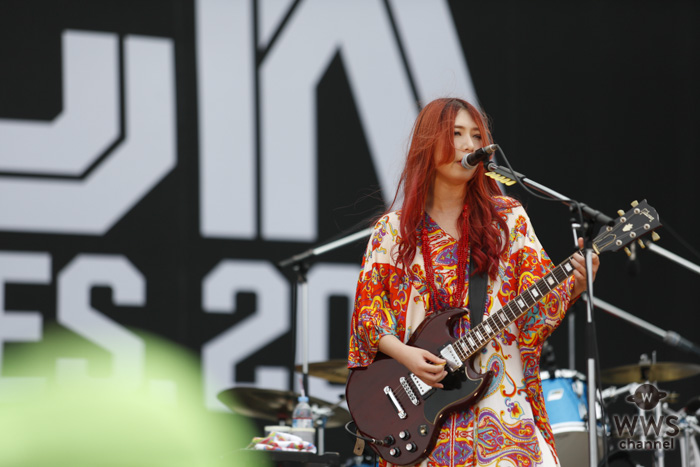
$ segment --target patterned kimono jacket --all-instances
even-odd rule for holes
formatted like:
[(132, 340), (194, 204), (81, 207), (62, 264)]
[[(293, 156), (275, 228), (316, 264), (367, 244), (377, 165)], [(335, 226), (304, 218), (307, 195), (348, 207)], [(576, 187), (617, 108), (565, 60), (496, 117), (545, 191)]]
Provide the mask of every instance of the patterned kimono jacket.
[[(494, 377), (488, 390), (479, 402), (465, 411), (453, 413), (444, 420), (435, 449), (422, 466), (515, 466), (522, 467), (558, 465), (551, 428), (546, 413), (539, 371), (539, 361), (544, 341), (561, 322), (569, 303), (574, 278), (569, 278), (487, 344), (475, 358), (476, 370), (493, 370)], [(413, 262), (408, 270), (396, 266), (394, 246), (401, 241), (399, 234), (400, 211), (395, 211), (379, 220), (367, 247), (358, 284), (352, 321), (349, 355), (349, 368), (370, 365), (377, 354), (379, 338), (390, 333), (405, 343), (423, 319), (430, 314), (430, 292), (426, 278), (420, 242)], [(507, 235), (508, 246), (500, 259), (498, 277), (488, 280), (486, 316), (496, 311), (553, 269), (553, 265), (536, 236), (525, 211), (518, 201), (505, 197), (494, 197), (493, 201), (500, 215), (506, 220), (509, 231)], [(426, 215), (426, 219), (439, 306), (444, 310), (451, 294), (457, 291), (457, 242)], [(469, 316), (457, 320), (455, 335), (460, 338), (470, 327)], [(463, 305), (468, 307), (468, 292)]]

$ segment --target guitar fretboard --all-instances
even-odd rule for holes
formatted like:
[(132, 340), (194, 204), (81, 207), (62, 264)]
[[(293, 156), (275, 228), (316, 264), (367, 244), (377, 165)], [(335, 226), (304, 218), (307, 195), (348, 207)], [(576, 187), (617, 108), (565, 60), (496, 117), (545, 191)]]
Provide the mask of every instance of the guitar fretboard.
[(509, 302), (501, 309), (493, 313), (472, 329), (464, 336), (455, 341), (453, 347), (459, 356), (464, 362), (477, 352), (514, 321), (528, 311), (550, 292), (564, 282), (574, 271), (571, 256), (526, 290)]

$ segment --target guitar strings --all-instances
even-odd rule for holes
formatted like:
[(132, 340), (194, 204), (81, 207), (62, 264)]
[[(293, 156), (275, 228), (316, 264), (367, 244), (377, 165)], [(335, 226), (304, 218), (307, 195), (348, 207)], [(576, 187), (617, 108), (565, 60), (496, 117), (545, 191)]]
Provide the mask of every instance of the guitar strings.
[[(402, 383), (391, 389), (396, 400), (398, 402), (403, 406), (411, 406), (408, 404), (413, 404), (413, 400), (406, 390)], [(485, 330), (480, 327), (482, 323), (481, 323), (469, 332), (473, 331), (478, 328), (486, 338), (486, 344), (500, 335), (505, 327), (498, 332), (492, 335)], [(414, 393), (415, 398), (420, 402), (422, 400), (421, 393), (417, 389), (410, 376), (406, 381), (410, 388)], [(494, 324), (498, 324), (492, 316), (497, 316), (502, 325), (505, 324), (500, 316), (496, 315), (492, 312), (487, 319), (493, 319)], [(467, 359), (477, 353), (484, 346), (481, 346), (472, 353), (467, 356)], [(639, 230), (643, 230), (642, 226), (633, 229), (634, 234)], [(465, 351), (458, 347), (457, 352), (461, 355)], [(510, 310), (511, 313), (516, 314), (515, 310)], [(509, 311), (502, 308), (498, 311)], [(566, 261), (570, 261), (573, 257), (569, 257)], [(571, 274), (566, 275), (567, 279)], [(555, 274), (555, 279), (559, 279)], [(513, 323), (515, 321), (511, 321), (509, 325)], [(536, 304), (539, 300), (535, 300)], [(537, 289), (542, 293), (542, 290)], [(554, 273), (554, 269), (551, 273)]]

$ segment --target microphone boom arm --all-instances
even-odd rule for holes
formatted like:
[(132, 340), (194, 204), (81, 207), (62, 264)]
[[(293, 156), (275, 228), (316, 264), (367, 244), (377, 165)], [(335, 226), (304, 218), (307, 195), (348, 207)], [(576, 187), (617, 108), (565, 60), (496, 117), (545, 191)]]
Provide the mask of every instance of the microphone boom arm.
[[(499, 166), (492, 162), (487, 163), (487, 171), (486, 175), (508, 186), (515, 184), (517, 179), (526, 186), (546, 195), (551, 198), (557, 200), (570, 207), (574, 204), (573, 200), (553, 190), (530, 179), (524, 175), (504, 167)], [(611, 217), (582, 203), (577, 203), (584, 215), (593, 222), (597, 222), (603, 225), (613, 225), (614, 221)]]

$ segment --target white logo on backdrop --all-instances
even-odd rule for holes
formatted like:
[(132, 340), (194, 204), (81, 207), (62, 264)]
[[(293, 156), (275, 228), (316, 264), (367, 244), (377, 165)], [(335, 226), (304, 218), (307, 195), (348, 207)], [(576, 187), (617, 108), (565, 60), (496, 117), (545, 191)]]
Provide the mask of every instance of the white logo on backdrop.
[[(381, 187), (385, 193), (393, 193), (409, 129), (418, 111), (411, 87), (411, 78), (422, 101), (445, 95), (460, 95), (474, 102), (476, 97), (446, 0), (392, 0), (388, 2), (399, 37), (393, 32), (392, 18), (383, 0), (306, 0), (299, 3), (284, 22), (294, 1), (258, 1), (258, 44), (254, 43), (252, 2), (221, 0), (196, 0), (198, 94), (200, 134), (200, 232), (204, 237), (246, 240), (258, 239), (317, 242), (316, 182), (316, 87), (335, 55), (340, 53)], [(203, 280), (203, 300), (221, 295), (217, 303), (202, 304), (207, 312), (234, 313), (231, 294), (242, 291), (254, 292), (258, 296), (256, 315), (206, 343), (203, 350), (205, 388), (208, 407), (222, 409), (215, 396), (219, 391), (237, 384), (235, 366), (288, 330), (288, 305), (285, 300), (287, 286), (271, 279), (279, 274), (262, 260), (255, 267), (248, 261), (225, 260)], [(328, 360), (327, 337), (329, 331), (328, 300), (331, 295), (345, 295), (352, 304), (359, 266), (326, 264), (314, 266), (309, 273), (310, 315), (309, 361)], [(262, 367), (257, 369), (255, 385), (286, 389), (287, 369)], [(311, 377), (310, 391), (314, 396), (334, 402), (342, 389)], [(260, 180), (261, 206), (256, 205), (256, 180)], [(266, 277), (264, 285), (249, 283), (252, 274), (259, 278)], [(268, 49), (256, 69), (256, 51)], [(260, 174), (256, 172), (258, 151), (260, 155)], [(261, 220), (261, 231), (257, 232), (257, 214)], [(400, 56), (403, 48), (409, 70)]]
[(43, 389), (45, 384), (45, 379), (36, 377), (8, 377), (2, 376), (4, 346), (6, 342), (36, 342), (42, 339), (43, 316), (37, 311), (15, 311), (6, 309), (6, 284), (12, 283), (19, 284), (47, 284), (51, 282), (51, 259), (49, 254), (37, 252), (18, 252), (0, 251), (0, 402), (7, 402), (19, 397), (33, 394)]
[[(393, 192), (407, 135), (417, 110), (412, 84), (421, 101), (452, 93), (475, 101), (474, 91), (446, 0), (305, 0), (301, 2), (258, 0), (259, 43), (254, 43), (252, 1), (196, 0), (196, 36), (200, 155), (200, 233), (207, 238), (317, 242), (315, 89), (335, 55), (340, 54), (381, 187), (385, 193)], [(103, 235), (168, 174), (177, 164), (173, 39), (127, 35), (121, 44), (116, 34), (68, 30), (63, 33), (63, 111), (51, 122), (0, 119), (0, 230), (8, 231)], [(235, 313), (233, 294), (246, 291), (256, 293), (257, 312), (203, 345), (202, 354), (207, 406), (221, 409), (215, 394), (236, 384), (236, 366), (283, 335), (296, 323), (289, 322), (288, 283), (264, 258), (256, 260), (225, 259), (202, 279), (202, 310), (207, 313)], [(143, 306), (148, 280), (122, 256), (79, 255), (54, 276), (58, 286), (57, 317), (59, 323), (106, 349), (115, 358), (114, 376), (141, 380), (144, 363), (143, 341), (91, 308), (86, 297), (92, 286), (106, 283), (114, 289), (116, 303)], [(328, 360), (329, 297), (339, 295), (352, 299), (359, 266), (343, 264), (319, 264), (309, 271), (310, 335), (309, 360)], [(3, 252), (0, 282), (51, 284), (50, 254)], [(0, 311), (4, 331), (0, 337), (0, 365), (3, 341), (41, 341), (41, 313)], [(280, 367), (256, 367), (255, 384), (285, 390), (288, 369)], [(57, 360), (58, 377), (87, 376), (85, 360)], [(44, 379), (0, 378), (0, 389), (11, 386), (21, 391), (41, 388)], [(312, 378), (310, 392), (323, 399), (335, 400), (342, 389)], [(268, 48), (261, 62), (256, 64), (257, 48)], [(120, 70), (119, 46), (123, 47), (124, 70)], [(124, 95), (120, 96), (119, 74), (124, 76)]]
[[(474, 102), (475, 94), (447, 2), (443, 0), (389, 1), (399, 38), (393, 34), (390, 16), (382, 0), (308, 0), (301, 2), (281, 29), (279, 25), (293, 2), (260, 1), (260, 44), (254, 44), (251, 2), (234, 2), (227, 0), (198, 0), (196, 4), (200, 146), (200, 179), (201, 232), (203, 236), (237, 239), (253, 239), (258, 235), (269, 240), (316, 241), (316, 144), (315, 87), (337, 52), (341, 54), (381, 186), (385, 193), (393, 192), (406, 139), (417, 110), (399, 45), (403, 48), (419, 97), (424, 100), (447, 94), (461, 95)], [(277, 37), (257, 70), (259, 76), (260, 116), (256, 120), (255, 99), (255, 49), (265, 47), (276, 32)], [(256, 149), (260, 150), (262, 206), (256, 206)], [(261, 232), (256, 232), (256, 212), (261, 211)], [(260, 147), (256, 148), (256, 130), (260, 132)]]
[(119, 78), (118, 37), (114, 34), (68, 30), (63, 33), (63, 95), (64, 109), (52, 122), (0, 120), (0, 171), (11, 172), (14, 176), (0, 176), (0, 230), (101, 235), (105, 233), (152, 189), (176, 164), (174, 64), (173, 44), (171, 39), (134, 36), (124, 38), (124, 87), (125, 125), (123, 139), (110, 153), (105, 153), (119, 138)]
[[(124, 256), (80, 254), (59, 271), (56, 278), (56, 320), (59, 324), (109, 352), (111, 359), (111, 376), (95, 378), (89, 376), (88, 359), (54, 355), (57, 381), (81, 379), (126, 384), (136, 388), (144, 382), (145, 346), (143, 339), (91, 307), (91, 292), (95, 286), (106, 286), (111, 288), (115, 305), (144, 307), (146, 294), (146, 279)], [(14, 311), (6, 309), (5, 289), (7, 284), (36, 284), (44, 285), (52, 283), (50, 254), (41, 252), (18, 252), (0, 251), (0, 401), (9, 401), (22, 398), (43, 390), (46, 384), (46, 377), (23, 377), (2, 375), (4, 343), (9, 342), (37, 342), (42, 340), (43, 316), (37, 311)]]

